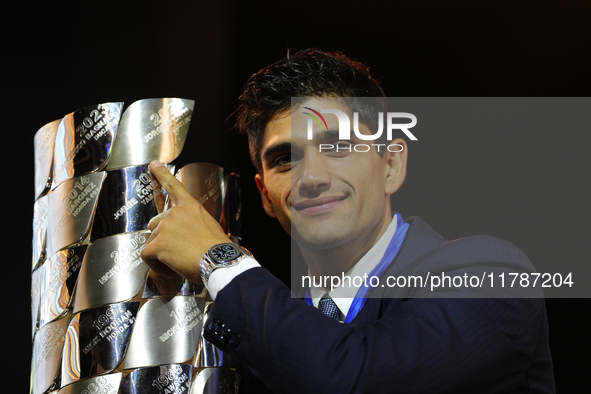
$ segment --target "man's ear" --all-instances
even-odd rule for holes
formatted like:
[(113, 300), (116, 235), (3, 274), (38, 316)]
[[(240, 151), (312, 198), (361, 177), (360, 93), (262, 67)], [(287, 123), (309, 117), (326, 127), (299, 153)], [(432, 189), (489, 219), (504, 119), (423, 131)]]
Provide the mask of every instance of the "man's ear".
[(260, 193), (264, 210), (270, 216), (277, 219), (277, 216), (274, 211), (273, 206), (269, 197), (268, 192), (264, 184), (263, 178), (258, 172), (255, 176), (255, 182)]
[(386, 158), (386, 175), (385, 190), (386, 194), (390, 195), (396, 192), (401, 187), (404, 182), (406, 175), (408, 152), (408, 148), (405, 140), (401, 138), (398, 138), (390, 142), (389, 146), (384, 155)]

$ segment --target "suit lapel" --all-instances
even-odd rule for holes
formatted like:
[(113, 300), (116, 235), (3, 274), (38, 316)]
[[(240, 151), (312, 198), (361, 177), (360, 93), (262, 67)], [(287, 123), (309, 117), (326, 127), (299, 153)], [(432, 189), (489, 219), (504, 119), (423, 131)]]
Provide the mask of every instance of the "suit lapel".
[[(410, 226), (402, 247), (398, 255), (390, 265), (382, 277), (394, 276), (413, 262), (422, 256), (434, 250), (444, 242), (443, 238), (423, 221), (417, 217), (412, 217), (405, 220)], [(354, 320), (351, 322), (352, 326), (362, 327), (380, 318), (382, 309), (384, 311), (384, 303), (400, 300), (382, 298), (387, 287), (379, 288), (372, 295), (372, 298), (368, 298), (364, 306)]]
[(386, 271), (385, 275), (395, 275), (422, 256), (432, 251), (442, 244), (445, 240), (441, 236), (418, 217), (412, 217), (406, 220), (410, 227), (400, 252), (398, 256)]

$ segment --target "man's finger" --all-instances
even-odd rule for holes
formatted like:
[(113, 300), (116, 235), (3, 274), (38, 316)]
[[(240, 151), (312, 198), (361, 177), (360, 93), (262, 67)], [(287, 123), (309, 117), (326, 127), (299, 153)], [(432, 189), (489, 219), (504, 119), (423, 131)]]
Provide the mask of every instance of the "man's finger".
[(159, 224), (166, 216), (166, 211), (155, 216), (149, 221), (148, 225), (148, 229), (153, 232), (155, 231)]
[(179, 180), (171, 174), (169, 170), (161, 163), (157, 161), (153, 161), (150, 165), (150, 169), (152, 174), (157, 180), (167, 193), (172, 202), (176, 205), (182, 206), (184, 202), (194, 199), (192, 197)]
[(144, 261), (146, 262), (146, 263), (151, 269), (153, 271), (164, 278), (171, 279), (176, 277), (179, 276), (175, 271), (161, 262), (157, 260), (153, 259)]
[(145, 263), (153, 270), (159, 274), (167, 278), (174, 277), (175, 273), (172, 269), (163, 263), (159, 260), (157, 252), (158, 248), (155, 244), (154, 238), (158, 236), (154, 233), (152, 233), (149, 240), (147, 245), (142, 251), (140, 256)]
[(155, 194), (154, 200), (157, 210), (158, 213), (160, 214), (164, 212), (164, 210), (166, 203), (166, 193), (162, 192)]

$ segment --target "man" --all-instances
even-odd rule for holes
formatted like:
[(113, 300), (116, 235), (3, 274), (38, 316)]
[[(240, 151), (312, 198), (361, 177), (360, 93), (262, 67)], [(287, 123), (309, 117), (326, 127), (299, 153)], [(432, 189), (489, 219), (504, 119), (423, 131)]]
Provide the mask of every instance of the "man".
[[(151, 164), (152, 171), (176, 205), (150, 222), (151, 237), (141, 256), (156, 272), (169, 277), (177, 273), (197, 283), (202, 277), (216, 303), (204, 328), (205, 337), (233, 358), (244, 364), (273, 392), (290, 393), (409, 392), (534, 393), (554, 391), (544, 304), (542, 299), (470, 298), (483, 296), (483, 292), (459, 295), (450, 287), (437, 289), (386, 287), (352, 289), (346, 285), (333, 289), (313, 281), (305, 302), (292, 297), (290, 290), (266, 271), (254, 259), (225, 244), (229, 240), (218, 225), (160, 163)], [(422, 276), (444, 272), (453, 275), (506, 269), (517, 272), (531, 271), (530, 262), (513, 244), (490, 237), (471, 237), (447, 243), (417, 217), (406, 221), (391, 211), (390, 198), (405, 180), (408, 146), (402, 137), (387, 143), (399, 148), (358, 153), (346, 148), (363, 140), (356, 134), (348, 141), (339, 141), (337, 118), (325, 116), (325, 124), (314, 125), (314, 138), (308, 140), (306, 132), (309, 112), (336, 109), (349, 114), (359, 112), (359, 134), (372, 134), (373, 126), (362, 102), (345, 97), (380, 97), (384, 95), (366, 67), (340, 54), (303, 50), (258, 72), (246, 83), (237, 114), (239, 129), (248, 133), (252, 159), (258, 171), (255, 179), (267, 214), (278, 219), (299, 245), (312, 278), (372, 275), (380, 279), (396, 276)], [(335, 148), (319, 151), (320, 142)], [(224, 265), (215, 259), (231, 261)], [(298, 97), (293, 106), (290, 97)]]

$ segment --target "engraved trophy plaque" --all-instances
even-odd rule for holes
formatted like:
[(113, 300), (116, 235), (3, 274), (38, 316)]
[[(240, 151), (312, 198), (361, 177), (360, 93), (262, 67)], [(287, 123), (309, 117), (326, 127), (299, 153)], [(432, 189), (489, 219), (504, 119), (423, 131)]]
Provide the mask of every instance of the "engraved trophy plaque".
[(52, 255), (44, 264), (44, 278), (39, 309), (39, 325), (42, 326), (60, 317), (67, 313), (71, 305), (73, 292), (78, 279), (78, 276), (88, 245), (79, 245), (74, 247), (66, 248)]
[(65, 181), (79, 175), (99, 171), (104, 168), (109, 157), (112, 145), (116, 135), (123, 103), (104, 103), (82, 109), (71, 113), (64, 117), (60, 123), (57, 132), (54, 152), (52, 188)]
[[(190, 163), (177, 171), (176, 177), (181, 181), (192, 197), (199, 201), (214, 218), (218, 220), (232, 241), (238, 244), (241, 238), (240, 216), (241, 210), (239, 176), (233, 173), (225, 175), (221, 167), (208, 163)], [(226, 393), (231, 394), (237, 392), (239, 383), (239, 377), (235, 370), (225, 367), (222, 354), (217, 348), (201, 337), (194, 364), (197, 372), (192, 385), (190, 393), (194, 394), (211, 393)], [(207, 312), (213, 303), (208, 302), (205, 311), (203, 322), (207, 321)]]
[(35, 336), (33, 351), (33, 369), (35, 372), (35, 378), (33, 382), (33, 391), (37, 393), (42, 393), (55, 386), (57, 377), (60, 370), (63, 349), (67, 330), (72, 316), (67, 316), (43, 326)]
[(54, 152), (56, 137), (60, 120), (56, 120), (42, 127), (35, 135), (34, 140), (35, 168), (35, 199), (46, 193), (50, 188), (52, 183), (53, 165)]
[(147, 164), (155, 160), (165, 163), (169, 163), (179, 155), (184, 143), (193, 111), (194, 101), (175, 98), (164, 98), (160, 99), (146, 99), (132, 103), (125, 111), (121, 119), (118, 136), (113, 148), (113, 153), (106, 170), (111, 170), (131, 166)]
[[(206, 310), (211, 306), (203, 286), (181, 279), (172, 280), (157, 277), (141, 259), (141, 253), (151, 235), (147, 227), (150, 220), (169, 205), (166, 195), (150, 174), (149, 163), (154, 160), (162, 161), (174, 174), (174, 166), (169, 164), (182, 150), (193, 111), (193, 101), (175, 98), (138, 100), (123, 111), (123, 103), (107, 103), (86, 107), (42, 127), (35, 136), (35, 194), (31, 289), (33, 348), (31, 394), (141, 393), (237, 393), (239, 377), (233, 369), (224, 367), (221, 351), (202, 339), (202, 328)], [(237, 243), (240, 239), (240, 199), (239, 177), (235, 174), (224, 174), (223, 168), (207, 163), (193, 163), (178, 170), (176, 176)]]
[(46, 258), (46, 242), (47, 230), (46, 232), (47, 219), (49, 211), (49, 196), (47, 195), (42, 196), (34, 203), (33, 236), (32, 271)]

